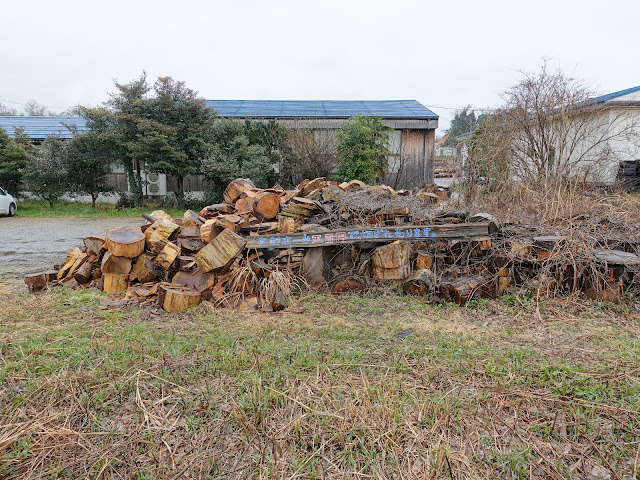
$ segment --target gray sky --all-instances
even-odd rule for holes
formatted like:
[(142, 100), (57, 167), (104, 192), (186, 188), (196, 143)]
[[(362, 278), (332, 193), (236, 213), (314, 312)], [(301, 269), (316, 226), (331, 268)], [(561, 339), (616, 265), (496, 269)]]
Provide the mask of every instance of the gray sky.
[(479, 107), (494, 107), (500, 103), (499, 94), (519, 79), (518, 70), (537, 71), (544, 57), (603, 93), (640, 85), (638, 20), (640, 16), (640, 1), (539, 0), (534, 2), (494, 1), (327, 0), (311, 2), (300, 0), (172, 1), (23, 1), (3, 2), (0, 35), (0, 102), (17, 109), (30, 98), (58, 111), (77, 104), (97, 105), (106, 99), (106, 92), (113, 90), (113, 79), (127, 82), (146, 70), (151, 80), (162, 74), (171, 76), (211, 99), (416, 99), (441, 116), (441, 127), (446, 127), (455, 108), (470, 104)]

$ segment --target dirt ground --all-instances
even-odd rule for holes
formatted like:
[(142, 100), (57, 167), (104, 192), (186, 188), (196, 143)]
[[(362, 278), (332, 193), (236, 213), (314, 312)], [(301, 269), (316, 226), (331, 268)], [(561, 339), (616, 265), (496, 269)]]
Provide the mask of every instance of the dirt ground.
[(103, 236), (108, 228), (116, 226), (135, 225), (140, 225), (145, 221), (140, 218), (105, 218), (101, 219), (83, 218), (40, 218), (0, 217), (0, 279), (19, 278), (26, 274), (49, 269), (55, 264), (63, 261), (67, 252), (74, 247), (82, 245), (82, 239), (87, 236)]

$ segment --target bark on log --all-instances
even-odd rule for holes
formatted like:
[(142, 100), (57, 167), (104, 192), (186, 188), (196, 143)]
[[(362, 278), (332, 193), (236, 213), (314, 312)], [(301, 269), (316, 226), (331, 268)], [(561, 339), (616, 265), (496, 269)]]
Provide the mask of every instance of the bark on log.
[(254, 210), (254, 206), (257, 200), (253, 197), (245, 196), (238, 199), (235, 204), (235, 213), (237, 214), (252, 213)]
[(132, 265), (132, 259), (125, 257), (114, 256), (111, 252), (106, 252), (103, 258), (101, 265), (101, 270), (103, 273), (116, 274), (126, 274), (130, 273)]
[(213, 241), (205, 246), (196, 254), (194, 259), (196, 263), (205, 273), (223, 267), (239, 254), (246, 244), (246, 240), (230, 230), (225, 229), (213, 239)]
[(254, 189), (255, 185), (248, 179), (236, 179), (229, 184), (225, 190), (223, 194), (225, 200), (230, 203), (235, 203), (242, 193), (248, 190)]
[(44, 273), (39, 273), (35, 274), (26, 276), (24, 281), (28, 288), (31, 293), (35, 293), (40, 291), (44, 289), (46, 285), (47, 281), (46, 277)]
[(129, 275), (125, 274), (113, 274), (107, 273), (102, 275), (103, 283), (103, 288), (106, 293), (111, 294), (122, 294), (127, 291), (128, 283), (128, 279)]
[(213, 241), (218, 234), (223, 231), (224, 228), (218, 223), (217, 219), (209, 219), (201, 226), (200, 231), (200, 238), (205, 244)]
[(187, 272), (188, 271), (180, 271), (175, 274), (172, 280), (172, 284), (178, 284), (182, 286), (196, 291), (200, 293), (214, 286), (216, 276), (213, 272), (206, 273), (197, 267), (195, 270)]
[(144, 250), (146, 238), (144, 234), (139, 227), (131, 226), (117, 227), (108, 229), (105, 238), (107, 248), (113, 255), (130, 258), (134, 258), (141, 254)]
[(87, 254), (78, 248), (76, 247), (69, 252), (67, 256), (65, 264), (62, 267), (57, 274), (57, 279), (62, 280), (67, 278), (73, 275), (76, 270), (87, 259)]
[(159, 287), (159, 300), (160, 306), (168, 312), (176, 313), (183, 312), (189, 308), (199, 304), (201, 296), (197, 291), (174, 284), (163, 283)]
[(158, 251), (164, 247), (164, 243), (169, 240), (169, 239), (175, 231), (179, 229), (179, 226), (173, 222), (165, 219), (160, 219), (151, 225), (144, 233), (146, 240), (147, 248), (152, 251)]
[(335, 283), (332, 288), (332, 293), (337, 294), (355, 292), (359, 292), (364, 289), (364, 285), (360, 281), (351, 279), (344, 279)]
[(417, 253), (416, 268), (419, 270), (425, 270), (423, 269), (432, 270), (434, 263), (435, 259), (435, 256), (429, 252), (425, 251), (418, 251)]
[(169, 270), (174, 261), (180, 253), (180, 248), (176, 245), (171, 242), (166, 241), (161, 251), (159, 252), (154, 261), (154, 264), (159, 266), (165, 270)]
[(183, 217), (182, 227), (199, 227), (203, 222), (199, 218), (197, 213), (191, 210), (187, 210)]
[(153, 281), (157, 279), (157, 270), (152, 255), (145, 253), (139, 256), (132, 270), (131, 279), (137, 279), (140, 283), (145, 283)]
[(431, 270), (427, 269), (423, 269), (416, 272), (408, 279), (403, 283), (403, 292), (414, 295), (424, 296), (431, 292), (434, 284)]
[(84, 238), (83, 242), (86, 249), (86, 253), (92, 254), (99, 260), (102, 252), (105, 247), (105, 242), (104, 238), (100, 237), (95, 237), (92, 236)]
[(79, 284), (84, 284), (88, 282), (92, 279), (91, 272), (92, 274), (92, 264), (88, 262), (85, 262), (77, 269), (73, 277)]

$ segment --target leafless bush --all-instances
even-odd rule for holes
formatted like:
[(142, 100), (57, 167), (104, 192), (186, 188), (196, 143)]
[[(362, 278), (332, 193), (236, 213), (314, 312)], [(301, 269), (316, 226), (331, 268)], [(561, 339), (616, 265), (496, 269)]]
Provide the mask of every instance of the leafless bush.
[(610, 182), (615, 175), (620, 157), (630, 154), (640, 146), (638, 122), (624, 104), (594, 101), (592, 93), (583, 82), (568, 76), (560, 70), (551, 71), (545, 61), (538, 73), (523, 73), (523, 78), (503, 94), (504, 105), (490, 116), (479, 128), (469, 142), (469, 154), (466, 166), (468, 194), (472, 194), (480, 178), (490, 189), (508, 188), (515, 180), (526, 186), (549, 193), (567, 189), (580, 189), (584, 183)]

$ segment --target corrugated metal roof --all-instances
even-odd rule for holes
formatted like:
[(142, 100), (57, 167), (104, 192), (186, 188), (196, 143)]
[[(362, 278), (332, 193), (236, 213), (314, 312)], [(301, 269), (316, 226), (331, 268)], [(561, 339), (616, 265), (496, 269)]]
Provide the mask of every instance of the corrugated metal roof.
[[(377, 116), (389, 119), (438, 119), (438, 115), (414, 100), (354, 101), (287, 101), (265, 100), (206, 100), (207, 105), (215, 110), (222, 117), (257, 118), (348, 118), (355, 115)], [(0, 116), (0, 127), (13, 137), (16, 128), (23, 127), (26, 134), (33, 139), (44, 139), (51, 134), (57, 134), (62, 138), (68, 139), (73, 137), (71, 131), (64, 125), (75, 126), (78, 132), (88, 131), (83, 117), (69, 116), (44, 116), (40, 117), (18, 116)]]
[(299, 101), (263, 100), (207, 100), (207, 105), (216, 110), (221, 117), (282, 118), (348, 118), (355, 115), (376, 116), (387, 118), (420, 119), (437, 119), (439, 116), (415, 100), (345, 101), (307, 100)]
[(73, 137), (72, 132), (64, 125), (75, 126), (78, 132), (84, 132), (88, 130), (85, 124), (84, 118), (75, 116), (0, 116), (0, 126), (13, 138), (16, 128), (23, 127), (26, 134), (33, 139), (45, 139), (48, 135), (57, 134), (62, 138), (69, 139)]
[(602, 103), (622, 96), (639, 91), (640, 90), (640, 86), (636, 86), (627, 89), (607, 94), (597, 97), (596, 97), (591, 100), (595, 103)]

